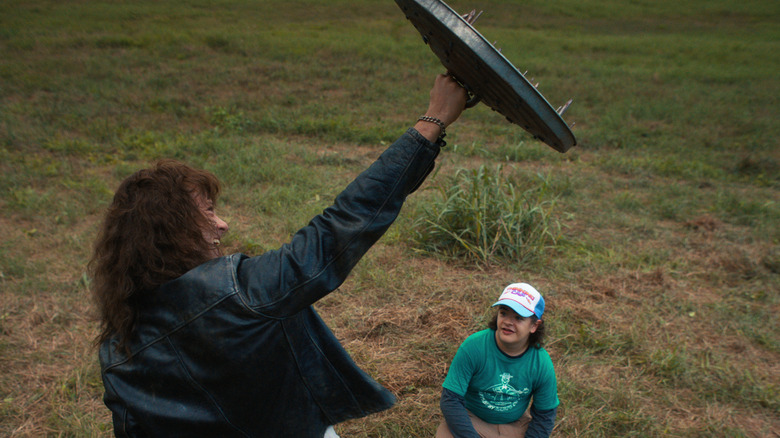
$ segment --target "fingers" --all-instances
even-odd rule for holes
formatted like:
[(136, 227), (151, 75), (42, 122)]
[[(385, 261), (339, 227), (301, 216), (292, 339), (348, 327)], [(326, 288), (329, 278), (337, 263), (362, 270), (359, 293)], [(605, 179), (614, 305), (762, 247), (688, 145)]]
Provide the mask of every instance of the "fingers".
[(467, 96), (467, 92), (452, 76), (443, 74), (438, 74), (435, 79), (433, 88), (431, 88), (429, 106), (426, 115), (438, 118), (447, 126), (454, 122), (460, 115), (465, 108)]

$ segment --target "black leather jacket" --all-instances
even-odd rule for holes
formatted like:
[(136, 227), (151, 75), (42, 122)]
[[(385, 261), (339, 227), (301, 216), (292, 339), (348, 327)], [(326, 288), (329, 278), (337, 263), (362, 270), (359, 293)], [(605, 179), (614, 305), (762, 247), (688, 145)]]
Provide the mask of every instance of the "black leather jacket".
[(311, 305), (340, 285), (365, 252), (379, 239), (396, 218), (407, 195), (416, 189), (433, 167), (439, 148), (411, 128), (336, 198), (335, 203), (294, 235), (288, 244), (257, 257), (236, 254), (211, 260), (143, 297), (137, 325), (130, 343), (131, 355), (126, 356), (116, 350), (116, 339), (102, 344), (99, 354), (105, 391), (104, 400), (112, 412), (116, 437), (322, 437), (327, 426), (387, 409), (396, 401), (393, 395), (357, 367)]

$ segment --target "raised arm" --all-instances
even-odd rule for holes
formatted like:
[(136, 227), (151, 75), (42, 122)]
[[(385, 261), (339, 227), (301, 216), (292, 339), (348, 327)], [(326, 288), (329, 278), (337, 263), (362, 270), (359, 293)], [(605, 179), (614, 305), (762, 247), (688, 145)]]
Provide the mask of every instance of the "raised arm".
[[(435, 141), (441, 133), (437, 123), (418, 121), (414, 129), (410, 129), (388, 148), (368, 169), (363, 172), (335, 199), (334, 204), (296, 233), (290, 242), (279, 249), (254, 258), (243, 260), (238, 269), (239, 284), (246, 293), (249, 307), (268, 316), (284, 317), (312, 304), (339, 286), (359, 260), (384, 233), (395, 220), (407, 196), (417, 188), (432, 170), (439, 148)], [(450, 76), (438, 75), (432, 88), (427, 112), (447, 126), (457, 119), (465, 107), (466, 93)]]

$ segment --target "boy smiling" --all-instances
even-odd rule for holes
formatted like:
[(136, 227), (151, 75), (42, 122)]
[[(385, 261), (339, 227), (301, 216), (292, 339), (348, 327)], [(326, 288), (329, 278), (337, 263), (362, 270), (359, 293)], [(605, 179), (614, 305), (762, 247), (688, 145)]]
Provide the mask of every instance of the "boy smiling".
[[(548, 437), (552, 431), (559, 403), (556, 379), (552, 360), (542, 345), (544, 326), (542, 319), (545, 304), (542, 296), (534, 287), (526, 283), (513, 283), (506, 287), (493, 307), (498, 307), (495, 318), (488, 324), (489, 328), (469, 336), (458, 349), (443, 384), (441, 407), (444, 418), (437, 431), (436, 438)], [(527, 410), (530, 403), (530, 416)]]

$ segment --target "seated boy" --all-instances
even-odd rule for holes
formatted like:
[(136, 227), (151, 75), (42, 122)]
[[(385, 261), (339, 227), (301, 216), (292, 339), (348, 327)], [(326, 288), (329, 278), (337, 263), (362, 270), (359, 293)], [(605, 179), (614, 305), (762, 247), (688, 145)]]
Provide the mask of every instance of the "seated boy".
[[(525, 283), (514, 283), (506, 287), (493, 307), (498, 307), (496, 314), (485, 330), (472, 334), (459, 347), (443, 384), (441, 407), (444, 418), (437, 431), (436, 438), (549, 437), (552, 431), (559, 403), (555, 372), (550, 356), (541, 345), (544, 332), (542, 317), (544, 310), (544, 299), (535, 288)], [(527, 410), (530, 403), (530, 417)]]

